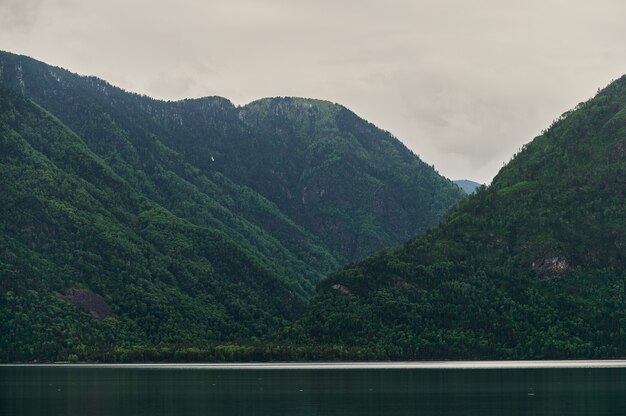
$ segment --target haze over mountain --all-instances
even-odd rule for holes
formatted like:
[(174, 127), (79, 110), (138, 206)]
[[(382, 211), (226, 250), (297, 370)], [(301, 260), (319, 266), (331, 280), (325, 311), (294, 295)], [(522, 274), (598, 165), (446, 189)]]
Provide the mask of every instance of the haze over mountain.
[(498, 174), (488, 188), (482, 188), (453, 210), (439, 226), (397, 248), (385, 250), (333, 274), (320, 284), (317, 295), (288, 333), (291, 342), (306, 344), (333, 344), (352, 351), (352, 357), (381, 359), (574, 358), (623, 357), (626, 344), (626, 168), (626, 76), (622, 76), (589, 100), (568, 112), (526, 146)]
[(272, 98), (237, 107), (221, 97), (166, 102), (128, 93), (94, 77), (82, 77), (23, 56), (2, 52), (0, 58), (2, 153), (2, 267), (1, 282), (7, 293), (0, 305), (3, 338), (0, 359), (62, 358), (71, 352), (84, 355), (109, 346), (168, 344), (251, 339), (276, 329), (301, 309), (324, 274), (387, 246), (397, 244), (437, 223), (448, 209), (463, 198), (462, 192), (392, 137), (338, 104), (302, 98)]
[(477, 182), (469, 180), (463, 179), (461, 180), (454, 180), (453, 182), (459, 186), (466, 194), (470, 194), (474, 192), (481, 184)]

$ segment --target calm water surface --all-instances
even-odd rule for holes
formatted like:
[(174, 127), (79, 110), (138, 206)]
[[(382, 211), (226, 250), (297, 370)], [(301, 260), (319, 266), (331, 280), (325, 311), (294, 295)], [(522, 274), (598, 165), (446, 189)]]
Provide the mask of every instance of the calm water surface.
[(314, 415), (626, 415), (626, 368), (437, 368), (343, 368), (305, 369), (273, 368), (251, 369), (247, 368), (167, 367), (144, 366), (130, 367), (76, 367), (0, 366), (0, 415)]

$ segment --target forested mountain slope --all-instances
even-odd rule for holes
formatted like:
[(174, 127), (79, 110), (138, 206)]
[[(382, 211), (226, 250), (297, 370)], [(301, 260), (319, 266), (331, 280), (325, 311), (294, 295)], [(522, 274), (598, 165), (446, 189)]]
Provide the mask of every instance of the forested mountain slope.
[(241, 163), (249, 168), (240, 172), (239, 179), (271, 199), (296, 222), (305, 226), (350, 261), (360, 259), (381, 247), (397, 244), (437, 223), (447, 210), (463, 196), (450, 181), (438, 175), (433, 168), (421, 161), (394, 137), (359, 118), (352, 112), (341, 106), (318, 100), (291, 98), (275, 98), (256, 101), (240, 109), (239, 117), (252, 140), (253, 152)]
[[(208, 169), (202, 170), (187, 162), (182, 155), (164, 144), (169, 133), (152, 119), (151, 113), (155, 107), (162, 106), (165, 113), (169, 104), (125, 92), (95, 78), (78, 76), (28, 58), (0, 52), (0, 82), (29, 97), (54, 115), (80, 136), (87, 146), (95, 153), (117, 174), (126, 180), (137, 191), (180, 217), (200, 226), (217, 229), (251, 252), (267, 267), (275, 271), (292, 286), (299, 297), (308, 298), (311, 294), (315, 284), (326, 273), (336, 268), (342, 262), (319, 239), (296, 224), (282, 213), (273, 203), (245, 185), (235, 183), (219, 171)], [(211, 128), (202, 132), (207, 137), (213, 137)], [(176, 140), (185, 140), (181, 134)], [(213, 114), (207, 110), (207, 117)]]
[(363, 358), (560, 358), (624, 357), (626, 348), (626, 75), (598, 93), (595, 97), (565, 114), (541, 135), (533, 140), (501, 170), (488, 188), (481, 188), (450, 213), (441, 225), (395, 249), (386, 250), (336, 272), (319, 285), (318, 293), (301, 319), (289, 328), (288, 337), (295, 343), (334, 344), (357, 349)]
[(207, 225), (219, 229), (250, 250), (256, 251), (262, 261), (285, 275), (297, 274), (295, 287), (299, 293), (312, 294), (314, 285), (324, 274), (349, 261), (353, 261), (384, 247), (397, 244), (437, 223), (448, 209), (463, 197), (452, 182), (440, 176), (389, 134), (364, 121), (342, 106), (316, 100), (288, 98), (263, 99), (242, 107), (235, 107), (228, 100), (218, 97), (166, 102), (126, 92), (94, 77), (82, 77), (22, 56), (0, 52), (0, 83), (31, 98), (80, 135), (90, 148), (139, 191), (179, 216), (199, 225)]
[(131, 349), (255, 340), (279, 329), (301, 309), (325, 274), (386, 245), (396, 244), (438, 222), (445, 210), (463, 198), (458, 188), (416, 157), (397, 140), (340, 106), (323, 101), (287, 98), (261, 100), (240, 108), (219, 97), (167, 102), (126, 92), (94, 77), (83, 77), (23, 56), (0, 52), (0, 171), (0, 249), (0, 361), (92, 357), (103, 351)]
[(280, 276), (260, 263), (256, 258), (223, 234), (179, 218), (140, 194), (86, 147), (81, 139), (51, 115), (22, 96), (0, 87), (0, 265), (0, 361), (63, 359), (70, 354), (84, 356), (116, 346), (168, 344), (246, 339), (264, 334), (282, 324), (302, 307), (302, 303)]

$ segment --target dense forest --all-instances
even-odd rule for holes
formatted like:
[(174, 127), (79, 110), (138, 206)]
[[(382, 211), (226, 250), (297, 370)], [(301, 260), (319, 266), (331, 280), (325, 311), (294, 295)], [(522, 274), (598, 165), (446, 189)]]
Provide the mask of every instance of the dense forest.
[(179, 360), (236, 361), (257, 360), (541, 359), (604, 358), (625, 357), (626, 345), (626, 75), (599, 92), (597, 96), (567, 112), (524, 148), (501, 170), (489, 187), (483, 186), (449, 213), (440, 225), (396, 248), (389, 248), (334, 273), (319, 284), (317, 294), (299, 318), (273, 334), (269, 342), (149, 348), (120, 348), (98, 355), (98, 361)]
[(626, 75), (563, 115), (511, 159), (488, 187), (480, 186), (469, 197), (392, 137), (338, 104), (302, 98), (269, 98), (239, 108), (219, 96), (168, 103), (124, 91), (96, 78), (79, 76), (25, 57), (0, 52), (0, 348), (0, 361), (92, 360), (97, 361), (181, 361), (558, 358), (623, 358), (626, 346)]
[(82, 77), (25, 57), (1, 52), (0, 57), (0, 196), (2, 200), (0, 215), (0, 361), (93, 358), (97, 353), (157, 346), (258, 342), (281, 328), (301, 311), (325, 274), (384, 247), (397, 244), (439, 222), (447, 210), (464, 197), (459, 189), (403, 146), (397, 139), (363, 120), (344, 107), (324, 101), (294, 98), (264, 99), (239, 108), (219, 96), (168, 103), (124, 91), (94, 77)]
[[(0, 264), (2, 295), (0, 299), (0, 357), (2, 361), (58, 358), (68, 354), (87, 355), (107, 346), (122, 345), (246, 339), (262, 335), (293, 317), (304, 305), (277, 275), (222, 233), (197, 226), (177, 217), (136, 192), (83, 144), (80, 139), (45, 111), (18, 95), (3, 89), (0, 93), (0, 155), (2, 178), (2, 210), (0, 214), (2, 229)], [(81, 291), (87, 302), (80, 303)], [(111, 306), (98, 307), (98, 301)]]
[[(81, 137), (87, 146), (139, 191), (179, 216), (197, 224), (218, 228), (259, 254), (271, 266), (316, 282), (339, 264), (357, 260), (387, 246), (400, 244), (438, 222), (449, 208), (464, 196), (456, 186), (422, 161), (393, 136), (360, 118), (344, 107), (324, 101), (295, 98), (271, 98), (236, 107), (224, 98), (212, 97), (166, 102), (126, 92), (94, 77), (82, 77), (26, 57), (0, 52), (0, 83), (28, 97), (51, 113)], [(277, 251), (286, 259), (274, 262)], [(304, 290), (312, 294), (314, 284)], [(272, 240), (277, 244), (267, 247)]]
[(555, 123), (522, 149), (498, 174), (489, 187), (483, 187), (451, 211), (443, 223), (397, 248), (385, 250), (333, 274), (319, 285), (318, 293), (302, 315), (284, 334), (292, 343), (328, 345), (354, 350), (355, 356), (382, 359), (588, 358), (623, 357), (626, 353), (626, 75), (598, 93), (596, 97), (563, 114)]

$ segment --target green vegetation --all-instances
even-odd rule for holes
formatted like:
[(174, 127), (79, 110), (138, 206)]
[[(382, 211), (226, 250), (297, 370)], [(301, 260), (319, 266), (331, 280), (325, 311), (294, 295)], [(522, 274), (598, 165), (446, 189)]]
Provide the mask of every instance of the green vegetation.
[[(123, 91), (95, 78), (81, 77), (27, 58), (0, 52), (0, 268), (0, 361), (81, 360), (115, 361), (554, 358), (623, 358), (626, 346), (626, 75), (566, 114), (524, 148), (500, 172), (489, 187), (481, 186), (468, 198), (393, 138), (337, 104), (300, 98), (272, 98), (237, 107), (219, 96), (167, 103)], [(434, 225), (456, 203), (443, 222), (394, 249), (387, 249), (341, 269), (320, 282), (324, 274), (387, 246), (396, 245)]]
[(441, 225), (395, 249), (390, 249), (336, 272), (320, 284), (317, 294), (302, 317), (287, 329), (285, 336), (294, 343), (338, 345), (359, 350), (361, 355), (381, 359), (576, 358), (623, 357), (626, 353), (626, 82), (625, 75), (607, 87), (594, 98), (565, 114), (540, 136), (524, 148), (497, 176), (489, 188), (483, 187), (452, 211)]
[[(338, 105), (320, 101), (286, 98), (263, 100), (238, 108), (220, 97), (165, 102), (126, 92), (94, 77), (82, 77), (26, 57), (0, 52), (0, 157), (2, 210), (0, 217), (0, 361), (65, 359), (82, 360), (104, 351), (151, 350), (169, 345), (217, 345), (228, 342), (251, 342), (276, 331), (301, 310), (323, 276), (342, 265), (391, 244), (396, 244), (436, 223), (462, 196), (457, 187), (418, 159), (397, 140)], [(88, 302), (104, 303), (105, 319), (97, 319), (103, 312), (71, 303), (73, 293), (84, 293)]]
[(421, 161), (391, 135), (362, 120), (344, 107), (323, 101), (293, 98), (273, 98), (254, 102), (242, 108), (240, 114), (244, 127), (253, 137), (253, 147), (257, 150), (241, 163), (249, 168), (240, 172), (240, 179), (273, 201), (294, 220), (318, 236), (345, 259), (354, 261), (385, 247), (398, 244), (436, 224), (450, 207), (463, 196), (451, 182), (440, 176), (429, 166)]
[[(301, 307), (301, 303), (281, 280), (223, 234), (196, 226), (179, 218), (140, 195), (86, 148), (79, 138), (43, 110), (18, 95), (2, 90), (0, 94), (0, 163), (3, 181), (1, 221), (2, 229), (0, 266), (2, 291), (0, 302), (0, 360), (53, 359), (76, 353), (81, 358), (104, 346), (134, 343), (167, 343), (209, 340), (233, 340), (259, 336), (276, 327)], [(103, 297), (113, 310), (114, 316), (98, 321), (60, 297), (72, 287), (88, 287)]]
[(442, 177), (408, 150), (395, 138), (363, 120), (345, 108), (325, 101), (283, 98), (261, 100), (240, 108), (234, 107), (228, 100), (218, 97), (166, 102), (126, 92), (94, 77), (81, 77), (59, 68), (49, 66), (29, 58), (0, 52), (0, 83), (28, 97), (51, 113), (80, 136), (87, 146), (139, 192), (178, 216), (198, 225), (218, 229), (253, 253), (268, 267), (278, 272), (303, 299), (308, 299), (321, 278), (341, 265), (361, 258), (385, 247), (398, 244), (436, 224), (463, 195), (453, 183)]

